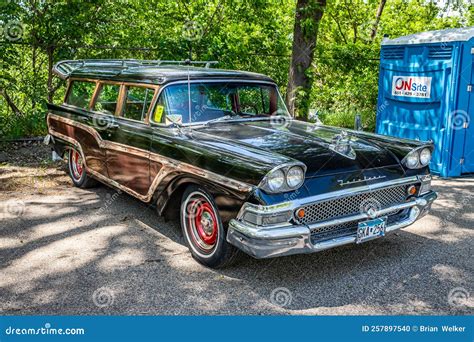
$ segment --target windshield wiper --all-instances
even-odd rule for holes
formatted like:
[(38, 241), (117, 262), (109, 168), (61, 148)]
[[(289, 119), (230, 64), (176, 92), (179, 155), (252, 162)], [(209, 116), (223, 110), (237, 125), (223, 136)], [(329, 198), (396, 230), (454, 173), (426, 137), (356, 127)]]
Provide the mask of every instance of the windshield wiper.
[(218, 118), (209, 120), (204, 123), (206, 126), (210, 124), (220, 122), (225, 121), (236, 118), (241, 116), (233, 112), (233, 114), (226, 115)]

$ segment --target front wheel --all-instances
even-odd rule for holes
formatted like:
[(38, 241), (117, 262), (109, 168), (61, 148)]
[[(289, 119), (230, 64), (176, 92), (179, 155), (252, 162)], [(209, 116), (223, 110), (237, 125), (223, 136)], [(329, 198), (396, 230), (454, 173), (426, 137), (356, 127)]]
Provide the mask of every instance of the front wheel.
[(68, 157), (68, 164), (69, 174), (73, 182), (76, 187), (85, 188), (89, 188), (97, 185), (96, 181), (88, 176), (86, 172), (85, 165), (81, 154), (75, 149), (70, 149)]
[(213, 268), (221, 268), (229, 265), (237, 258), (238, 250), (226, 241), (224, 228), (214, 200), (205, 190), (197, 186), (189, 186), (182, 196), (180, 220), (184, 237), (193, 257), (206, 266)]

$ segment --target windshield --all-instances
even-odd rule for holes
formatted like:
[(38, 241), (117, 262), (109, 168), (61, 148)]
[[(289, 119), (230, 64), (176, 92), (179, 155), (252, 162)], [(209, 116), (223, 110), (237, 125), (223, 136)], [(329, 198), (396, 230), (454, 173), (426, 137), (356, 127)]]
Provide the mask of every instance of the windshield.
[(203, 82), (199, 83), (186, 83), (166, 86), (160, 97), (154, 116), (154, 121), (169, 124), (173, 123), (182, 124), (190, 124), (222, 119), (261, 117), (269, 117), (273, 115), (290, 116), (276, 86), (266, 84), (227, 82)]

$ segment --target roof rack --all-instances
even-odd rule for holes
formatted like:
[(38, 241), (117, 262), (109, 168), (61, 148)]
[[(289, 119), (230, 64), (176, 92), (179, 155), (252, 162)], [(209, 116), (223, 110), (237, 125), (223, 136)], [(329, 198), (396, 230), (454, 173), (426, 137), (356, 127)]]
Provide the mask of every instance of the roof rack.
[(203, 65), (206, 69), (218, 63), (217, 61), (192, 61), (188, 59), (182, 61), (170, 60), (147, 60), (125, 59), (85, 59), (83, 60), (66, 60), (56, 63), (53, 68), (53, 72), (61, 78), (64, 79), (68, 78), (75, 70), (86, 67), (95, 67), (117, 69), (118, 73), (131, 68), (148, 66), (179, 65), (194, 65), (192, 66)]

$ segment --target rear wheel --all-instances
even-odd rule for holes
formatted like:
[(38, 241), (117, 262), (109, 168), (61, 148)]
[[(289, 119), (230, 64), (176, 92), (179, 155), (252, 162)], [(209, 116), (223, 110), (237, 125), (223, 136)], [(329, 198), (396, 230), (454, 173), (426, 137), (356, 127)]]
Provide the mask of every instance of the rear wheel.
[(68, 157), (68, 164), (69, 174), (75, 186), (82, 188), (89, 188), (97, 185), (96, 181), (88, 176), (86, 172), (84, 162), (81, 154), (75, 149), (70, 149)]
[(191, 186), (187, 188), (182, 197), (180, 219), (184, 237), (189, 248), (194, 258), (206, 266), (214, 268), (224, 267), (230, 265), (236, 258), (238, 254), (238, 250), (227, 242), (224, 228), (214, 200), (205, 190), (197, 186)]

